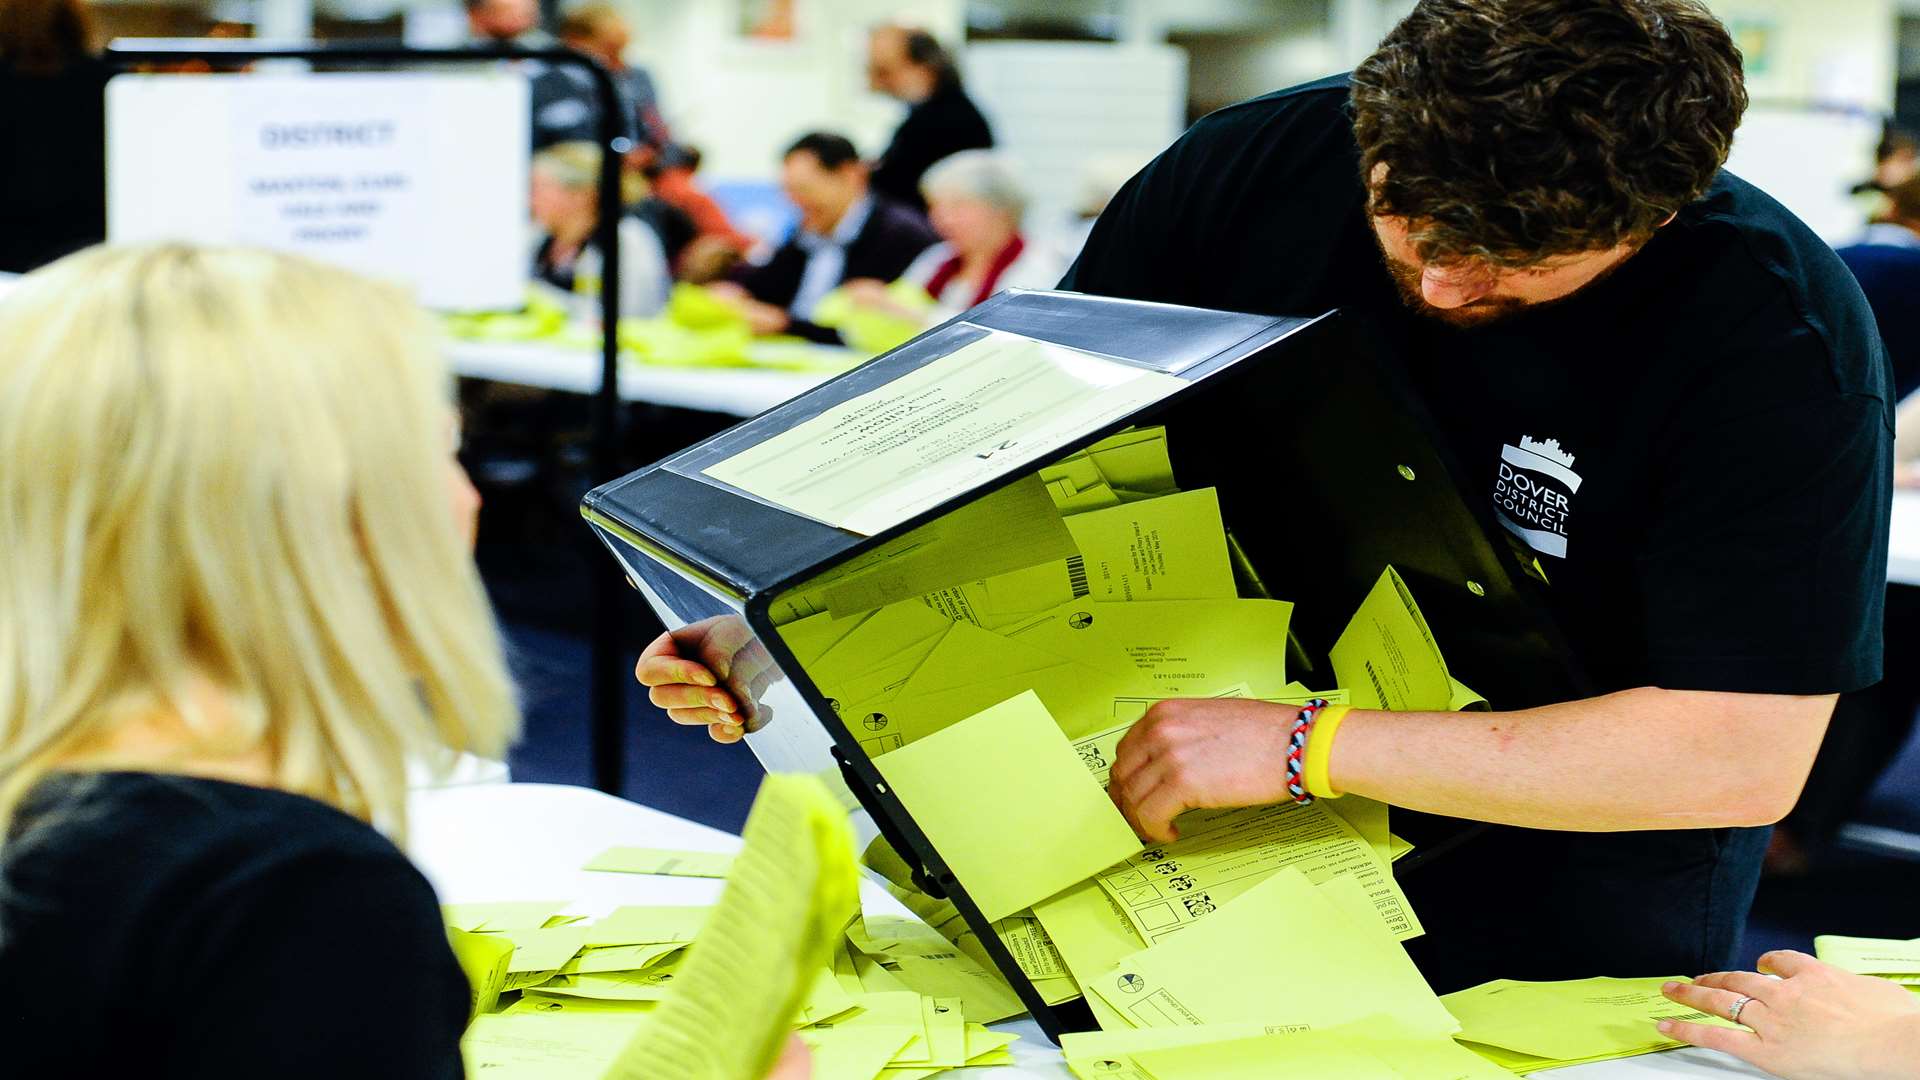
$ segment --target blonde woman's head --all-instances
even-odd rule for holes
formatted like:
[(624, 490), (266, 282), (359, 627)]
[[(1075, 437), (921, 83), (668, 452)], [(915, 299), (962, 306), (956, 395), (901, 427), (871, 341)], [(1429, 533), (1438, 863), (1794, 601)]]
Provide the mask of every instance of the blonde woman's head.
[(469, 492), (454, 460), (446, 379), (429, 321), (401, 292), (300, 258), (254, 251), (164, 247), (87, 250), (26, 277), (0, 306), (0, 723), (0, 822), (43, 774), (114, 740), (117, 730), (164, 715), (183, 733), (183, 756), (256, 755), (270, 763), (272, 783), (399, 829), (404, 824), (405, 760), (467, 751), (499, 757), (518, 722), (499, 642), (453, 501)]

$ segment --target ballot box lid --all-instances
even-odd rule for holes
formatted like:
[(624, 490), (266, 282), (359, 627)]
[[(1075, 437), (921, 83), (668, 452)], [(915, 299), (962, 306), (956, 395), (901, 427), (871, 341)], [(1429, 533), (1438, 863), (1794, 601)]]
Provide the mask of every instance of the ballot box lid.
[[(778, 507), (705, 474), (704, 470), (846, 402), (872, 392), (990, 333), (1001, 332), (1079, 350), (1195, 382), (1265, 349), (1323, 318), (1250, 315), (1052, 291), (1008, 290), (906, 344), (708, 440), (588, 493), (582, 511), (595, 524), (670, 561), (683, 573), (743, 601), (770, 594), (942, 512), (939, 507), (870, 538)], [(1008, 480), (1044, 462), (1012, 462), (995, 480)], [(1083, 441), (1090, 441), (1100, 433), (1091, 428)]]

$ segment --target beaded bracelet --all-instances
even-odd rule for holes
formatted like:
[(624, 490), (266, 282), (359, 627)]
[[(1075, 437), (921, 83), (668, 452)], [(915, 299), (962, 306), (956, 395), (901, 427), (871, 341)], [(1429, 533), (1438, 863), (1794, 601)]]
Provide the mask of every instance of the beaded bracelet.
[(1288, 744), (1286, 787), (1293, 801), (1300, 804), (1307, 804), (1315, 801), (1303, 779), (1304, 756), (1315, 720), (1319, 713), (1329, 705), (1326, 699), (1314, 698), (1302, 705), (1292, 724)]

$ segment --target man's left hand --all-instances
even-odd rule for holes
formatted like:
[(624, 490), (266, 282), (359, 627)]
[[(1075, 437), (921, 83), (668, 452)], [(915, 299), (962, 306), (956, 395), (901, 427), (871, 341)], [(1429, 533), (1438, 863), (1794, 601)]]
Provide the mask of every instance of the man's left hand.
[(1266, 805), (1287, 800), (1286, 779), (1287, 741), (1298, 707), (1240, 699), (1175, 699), (1157, 702), (1118, 744), (1108, 792), (1139, 836), (1152, 843), (1167, 843), (1179, 838), (1172, 820), (1186, 810)]

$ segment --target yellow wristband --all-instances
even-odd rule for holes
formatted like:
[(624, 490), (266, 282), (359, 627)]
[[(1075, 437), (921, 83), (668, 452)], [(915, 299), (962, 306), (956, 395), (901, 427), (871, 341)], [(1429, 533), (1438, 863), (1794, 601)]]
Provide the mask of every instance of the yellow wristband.
[(1333, 789), (1329, 775), (1331, 750), (1339, 725), (1350, 710), (1349, 705), (1330, 705), (1321, 711), (1314, 721), (1305, 751), (1302, 769), (1302, 778), (1308, 793), (1316, 798), (1339, 798), (1342, 793)]

